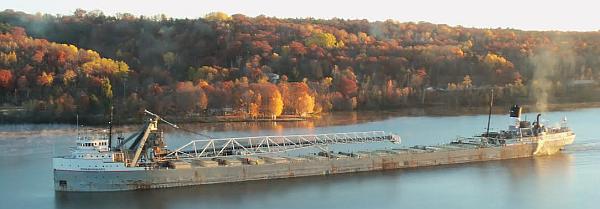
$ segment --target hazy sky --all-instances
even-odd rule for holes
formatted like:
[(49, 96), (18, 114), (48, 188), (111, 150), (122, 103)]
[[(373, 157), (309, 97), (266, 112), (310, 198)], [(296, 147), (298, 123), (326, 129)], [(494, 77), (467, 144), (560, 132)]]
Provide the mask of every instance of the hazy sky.
[(258, 0), (162, 0), (56, 0), (48, 1), (34, 0), (0, 0), (0, 9), (11, 9), (29, 13), (72, 14), (77, 7), (87, 10), (100, 10), (109, 15), (128, 12), (133, 14), (150, 16), (160, 14), (178, 18), (184, 17), (191, 18), (201, 17), (211, 11), (221, 11), (231, 14), (239, 13), (251, 16), (263, 15), (281, 17), (301, 17), (358, 19), (379, 20), (394, 19), (402, 22), (409, 21), (419, 21), (488, 28), (513, 28), (529, 30), (559, 30), (596, 31), (600, 29), (600, 14), (599, 10), (600, 2), (589, 0), (571, 0), (567, 1), (539, 0), (441, 0), (437, 1), (425, 0), (395, 1), (373, 0), (347, 1), (331, 0)]

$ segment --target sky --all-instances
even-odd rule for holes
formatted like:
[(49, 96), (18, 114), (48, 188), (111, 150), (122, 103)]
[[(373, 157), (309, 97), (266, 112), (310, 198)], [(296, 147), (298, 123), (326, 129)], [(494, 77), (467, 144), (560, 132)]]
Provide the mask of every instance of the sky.
[(600, 2), (589, 0), (571, 0), (567, 1), (539, 0), (443, 0), (436, 1), (428, 0), (363, 0), (359, 1), (351, 0), (235, 0), (87, 0), (54, 0), (50, 1), (30, 0), (0, 0), (0, 10), (10, 9), (30, 13), (42, 13), (67, 15), (80, 8), (87, 10), (100, 10), (109, 16), (118, 13), (130, 13), (136, 15), (151, 16), (161, 14), (176, 18), (196, 18), (201, 17), (210, 12), (219, 11), (231, 14), (242, 14), (253, 17), (260, 15), (290, 18), (311, 17), (325, 19), (329, 19), (334, 17), (346, 19), (367, 19), (371, 21), (386, 20), (390, 19), (405, 22), (411, 21), (415, 22), (422, 21), (443, 24), (482, 28), (512, 28), (526, 30), (598, 31), (600, 28), (600, 13), (597, 9)]

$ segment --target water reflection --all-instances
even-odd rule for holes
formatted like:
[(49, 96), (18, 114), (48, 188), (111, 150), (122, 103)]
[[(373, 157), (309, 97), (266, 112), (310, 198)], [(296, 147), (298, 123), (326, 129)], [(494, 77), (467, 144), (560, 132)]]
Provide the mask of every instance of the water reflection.
[(525, 181), (530, 181), (529, 177), (534, 176), (538, 179), (542, 185), (544, 181), (555, 181), (551, 177), (559, 176), (563, 177), (568, 175), (572, 169), (571, 165), (574, 160), (574, 156), (567, 153), (559, 153), (549, 156), (540, 156), (533, 158), (516, 159), (512, 160), (506, 160), (499, 164), (503, 168), (502, 171), (508, 174), (509, 179), (507, 179), (511, 184), (520, 185)]
[[(596, 122), (600, 109), (588, 109), (570, 112), (559, 112), (544, 114), (551, 121), (557, 121), (567, 114), (571, 126), (577, 134), (576, 144), (561, 154), (551, 156), (501, 161), (378, 172), (359, 173), (278, 180), (273, 180), (130, 192), (90, 193), (54, 193), (52, 186), (51, 156), (66, 154), (75, 137), (72, 130), (65, 134), (48, 133), (43, 135), (20, 137), (8, 137), (0, 134), (0, 193), (4, 198), (1, 208), (213, 208), (284, 208), (288, 209), (301, 208), (399, 208), (508, 208), (594, 208), (600, 194), (598, 176), (600, 165), (600, 145)], [(487, 116), (423, 117), (364, 116), (358, 115), (337, 116), (326, 124), (343, 123), (347, 125), (323, 126), (317, 122), (277, 123), (257, 123), (201, 124), (190, 125), (192, 130), (204, 130), (211, 135), (222, 136), (238, 136), (284, 134), (321, 133), (352, 131), (382, 130), (401, 134), (404, 146), (444, 143), (456, 135), (468, 136), (483, 130)], [(184, 132), (172, 131), (167, 133), (170, 147), (174, 147), (179, 143), (187, 142), (196, 136)], [(493, 115), (492, 127), (503, 128), (512, 121), (503, 115)], [(11, 126), (0, 129), (0, 131), (11, 131)]]

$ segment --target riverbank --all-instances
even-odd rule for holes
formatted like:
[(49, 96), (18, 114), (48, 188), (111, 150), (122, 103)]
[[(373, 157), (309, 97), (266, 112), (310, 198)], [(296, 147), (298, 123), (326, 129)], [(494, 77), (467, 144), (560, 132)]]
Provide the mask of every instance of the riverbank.
[[(208, 117), (202, 116), (194, 117), (162, 116), (166, 119), (172, 122), (180, 124), (192, 124), (199, 123), (203, 124), (234, 123), (240, 123), (244, 124), (253, 123), (291, 123), (306, 122), (329, 125), (338, 125), (338, 122), (346, 120), (353, 121), (366, 121), (377, 120), (388, 117), (407, 116), (448, 116), (469, 115), (488, 114), (490, 107), (461, 107), (442, 105), (428, 105), (424, 107), (409, 107), (390, 110), (361, 110), (344, 112), (339, 111), (317, 114), (306, 117), (302, 117), (293, 115), (285, 115), (275, 118), (249, 118), (237, 116), (212, 116)], [(556, 103), (544, 105), (527, 104), (523, 105), (524, 112), (533, 112), (566, 111), (587, 108), (596, 108), (600, 107), (600, 102), (583, 102), (579, 103)], [(18, 115), (0, 114), (0, 124), (76, 124), (75, 116), (71, 119), (66, 118), (50, 121), (37, 118), (19, 117), (25, 115), (21, 109)], [(102, 126), (106, 125), (108, 121), (108, 117), (101, 115), (79, 115), (80, 124), (85, 124), (89, 126)], [(133, 125), (142, 123), (145, 120), (143, 114), (135, 117), (125, 119), (116, 117), (114, 123), (116, 125)], [(510, 105), (495, 105), (492, 111), (493, 114), (507, 114)]]
[[(488, 114), (489, 109), (484, 107), (462, 108), (452, 108), (436, 106), (421, 108), (405, 108), (398, 110), (364, 111), (340, 112), (325, 113), (305, 120), (285, 121), (256, 121), (234, 122), (173, 122), (188, 130), (192, 130), (203, 133), (213, 133), (245, 131), (258, 132), (265, 130), (270, 130), (283, 133), (289, 130), (310, 128), (339, 126), (365, 123), (384, 120), (396, 117), (419, 117), (424, 116), (437, 117), (471, 115), (483, 115)], [(8, 138), (16, 138), (40, 136), (47, 136), (68, 135), (76, 132), (76, 128), (75, 124), (42, 123), (33, 124), (29, 123), (5, 123), (0, 126), (0, 136)], [(600, 103), (564, 103), (562, 104), (552, 104), (547, 106), (544, 112), (563, 111), (569, 111), (590, 108), (600, 108)], [(116, 124), (114, 129), (115, 133), (121, 132), (128, 133), (137, 130), (142, 119), (138, 123)], [(507, 114), (509, 106), (495, 106), (492, 114), (499, 115)], [(524, 112), (539, 112), (539, 107), (524, 105)], [(107, 128), (105, 124), (93, 126), (89, 124), (81, 123), (90, 128)], [(167, 133), (177, 131), (169, 126), (162, 126)], [(169, 121), (174, 119), (166, 117)]]

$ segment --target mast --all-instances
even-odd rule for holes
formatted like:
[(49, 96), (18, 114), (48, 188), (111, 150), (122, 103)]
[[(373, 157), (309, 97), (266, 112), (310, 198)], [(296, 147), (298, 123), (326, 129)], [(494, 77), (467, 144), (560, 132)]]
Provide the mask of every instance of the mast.
[(113, 112), (114, 106), (111, 106), (110, 111), (110, 119), (108, 125), (109, 123), (109, 129), (108, 142), (108, 146), (109, 150), (111, 150), (112, 144), (112, 126), (113, 116)]
[(490, 123), (491, 121), (492, 110), (494, 99), (494, 90), (492, 87), (491, 92), (491, 96), (489, 108), (489, 111), (487, 125), (486, 134), (486, 138), (489, 138)]
[(78, 112), (76, 115), (76, 127), (77, 125), (76, 129), (77, 135), (77, 139), (81, 138), (80, 137), (79, 126), (79, 121)]

